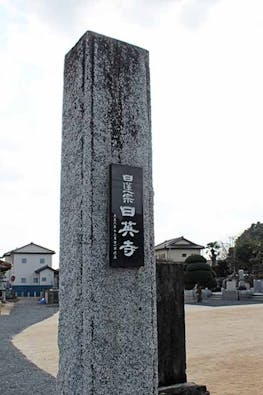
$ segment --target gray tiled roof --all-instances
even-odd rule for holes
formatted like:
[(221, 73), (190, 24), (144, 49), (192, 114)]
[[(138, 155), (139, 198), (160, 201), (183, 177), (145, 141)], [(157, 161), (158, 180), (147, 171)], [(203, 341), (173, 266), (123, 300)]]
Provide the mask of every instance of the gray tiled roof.
[[(8, 256), (15, 253), (17, 254), (21, 253), (22, 254), (29, 254), (32, 252), (25, 252), (21, 251), (20, 253), (20, 250), (31, 245), (33, 245), (42, 249), (46, 251), (43, 251), (39, 252), (39, 254), (55, 254), (55, 251), (48, 249), (32, 242), (31, 243), (7, 252), (3, 254), (3, 257)], [(35, 254), (37, 254), (38, 252), (33, 251), (32, 253)]]
[(36, 270), (35, 269), (35, 273), (39, 273), (44, 270), (48, 269), (53, 271), (54, 272), (59, 272), (55, 269), (54, 269), (48, 265), (44, 265), (46, 266), (43, 266), (39, 268)]
[(204, 248), (204, 246), (194, 243), (186, 239), (182, 236), (177, 238), (176, 238), (165, 241), (155, 246), (155, 250), (170, 249), (198, 249), (200, 250)]

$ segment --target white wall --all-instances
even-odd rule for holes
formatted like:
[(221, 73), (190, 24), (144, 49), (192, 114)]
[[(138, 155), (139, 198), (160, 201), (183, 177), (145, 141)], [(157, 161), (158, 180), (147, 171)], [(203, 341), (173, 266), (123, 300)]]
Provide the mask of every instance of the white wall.
[(184, 262), (187, 257), (191, 255), (200, 255), (200, 250), (198, 249), (189, 249), (185, 248), (187, 249), (166, 249), (160, 250), (155, 252), (155, 256), (160, 259), (165, 260), (170, 260), (176, 262)]
[(162, 260), (167, 260), (168, 255), (167, 250), (158, 250), (160, 251), (156, 251), (155, 254), (156, 258)]
[[(13, 263), (13, 267), (10, 272), (10, 276), (12, 275), (16, 276), (13, 285), (40, 285), (40, 283), (34, 283), (33, 277), (39, 277), (34, 271), (46, 265), (52, 266), (52, 255), (44, 254), (43, 255), (37, 254), (14, 254)], [(26, 282), (24, 283), (21, 282), (21, 278), (26, 278)], [(26, 263), (22, 263), (22, 258), (26, 258)], [(44, 258), (44, 262), (40, 262), (40, 258)]]
[[(45, 269), (39, 273), (39, 285), (49, 285), (54, 286), (54, 273), (53, 271), (49, 269)], [(43, 281), (43, 278), (46, 278), (46, 281)]]

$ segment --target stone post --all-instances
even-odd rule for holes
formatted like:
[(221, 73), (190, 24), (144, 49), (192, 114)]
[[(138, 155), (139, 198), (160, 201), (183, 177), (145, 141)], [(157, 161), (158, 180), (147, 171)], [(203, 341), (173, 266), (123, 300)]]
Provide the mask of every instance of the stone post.
[(185, 337), (185, 323), (184, 300), (184, 287), (183, 264), (170, 261), (157, 261), (157, 288), (158, 342), (158, 360), (159, 382), (159, 395), (208, 395), (210, 394), (205, 385), (198, 385), (194, 383), (186, 382), (186, 360)]
[[(61, 196), (60, 299), (59, 342), (60, 358), (57, 393), (61, 394), (98, 395), (145, 395), (156, 394), (158, 386), (157, 371), (156, 294), (153, 250), (153, 204), (149, 67), (147, 50), (88, 31), (65, 57), (64, 85)], [(109, 220), (110, 164), (122, 164), (142, 168), (143, 182), (144, 265), (139, 267), (111, 267), (109, 263)]]
[(157, 271), (156, 275), (157, 281), (157, 307), (158, 339), (158, 357), (159, 387), (164, 387), (186, 382), (186, 359), (185, 336), (185, 323), (184, 300), (184, 288), (183, 265), (178, 263), (157, 261), (156, 266)]

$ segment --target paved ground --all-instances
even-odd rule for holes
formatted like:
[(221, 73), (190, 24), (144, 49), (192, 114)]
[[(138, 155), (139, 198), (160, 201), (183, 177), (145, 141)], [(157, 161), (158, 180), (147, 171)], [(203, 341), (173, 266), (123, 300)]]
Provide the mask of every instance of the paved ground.
[[(4, 395), (40, 395), (55, 394), (55, 378), (40, 369), (25, 358), (24, 355), (15, 348), (11, 341), (12, 337), (22, 331), (27, 327), (32, 325), (49, 317), (59, 310), (55, 307), (49, 307), (38, 304), (36, 300), (21, 300), (15, 304), (9, 315), (0, 315), (0, 393)], [(40, 344), (45, 340), (40, 338), (38, 340)], [(30, 342), (30, 338), (27, 340)]]

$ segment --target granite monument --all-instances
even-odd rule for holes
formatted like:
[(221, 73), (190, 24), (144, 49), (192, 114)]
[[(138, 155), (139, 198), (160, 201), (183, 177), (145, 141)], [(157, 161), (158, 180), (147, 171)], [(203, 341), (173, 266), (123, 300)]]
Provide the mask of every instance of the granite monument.
[[(156, 291), (155, 270), (153, 251), (153, 202), (149, 63), (147, 50), (88, 31), (65, 56), (61, 186), (60, 281), (59, 347), (60, 357), (57, 392), (61, 394), (98, 395), (120, 394), (125, 395), (145, 395), (156, 394), (158, 390), (157, 357)], [(112, 169), (116, 165), (120, 172), (117, 182)], [(110, 192), (118, 187), (118, 203)], [(143, 232), (143, 251), (138, 236), (138, 232)]]

